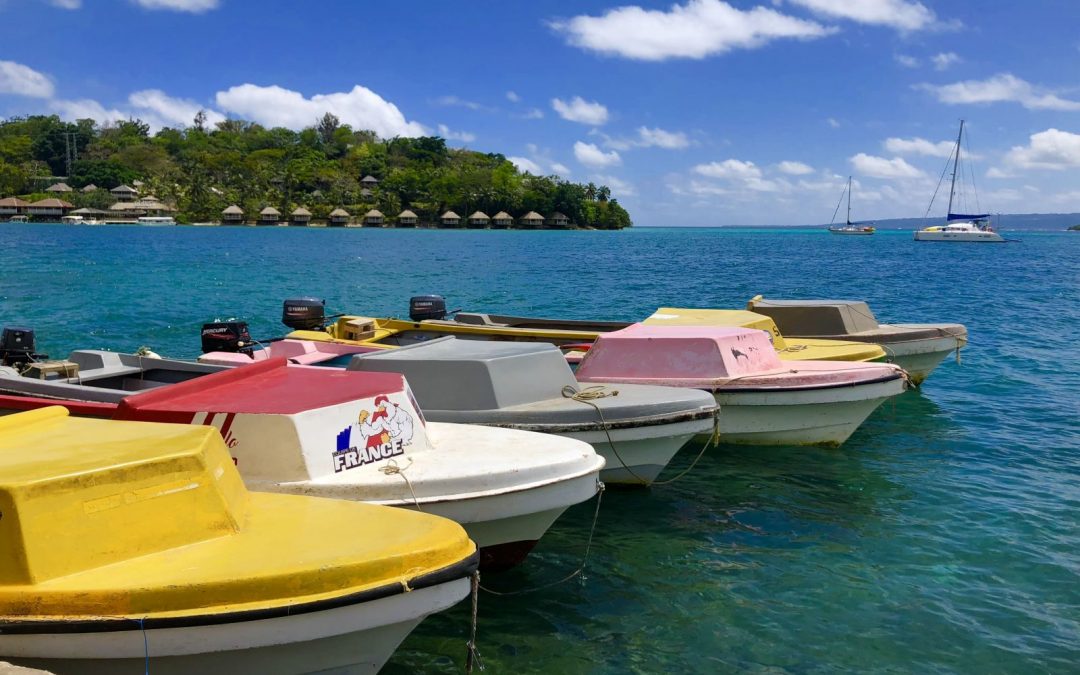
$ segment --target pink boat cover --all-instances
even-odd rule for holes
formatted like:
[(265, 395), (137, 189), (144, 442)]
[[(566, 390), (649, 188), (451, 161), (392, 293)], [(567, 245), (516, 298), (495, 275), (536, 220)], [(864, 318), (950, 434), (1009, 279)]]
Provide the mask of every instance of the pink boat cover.
[(274, 414), (289, 415), (405, 390), (404, 376), (392, 373), (361, 373), (342, 370), (289, 365), (285, 357), (260, 361), (241, 368), (227, 370), (130, 396), (121, 401), (116, 414), (117, 419), (147, 419), (147, 413), (191, 413), (195, 411), (211, 411), (251, 414)]
[(819, 361), (781, 361), (765, 331), (748, 328), (704, 326), (652, 326), (638, 323), (618, 331), (600, 335), (575, 372), (578, 381), (658, 384), (699, 388), (790, 388), (821, 387), (860, 383), (900, 377), (902, 370), (890, 364)]

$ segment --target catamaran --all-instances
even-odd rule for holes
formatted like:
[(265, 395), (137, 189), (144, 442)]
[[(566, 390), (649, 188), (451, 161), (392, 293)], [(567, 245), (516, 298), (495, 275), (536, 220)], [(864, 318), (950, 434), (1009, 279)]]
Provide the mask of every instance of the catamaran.
[[(860, 223), (851, 221), (851, 196), (852, 178), (850, 175), (845, 192), (847, 196), (847, 212), (846, 225), (842, 226), (837, 225), (833, 227), (830, 223), (829, 232), (833, 234), (844, 235), (872, 235), (875, 231), (875, 227), (870, 223)], [(833, 221), (831, 223), (835, 220), (836, 211), (834, 211)], [(839, 202), (836, 209), (838, 212), (839, 206)], [(841, 199), (845, 196), (842, 194)]]
[[(990, 226), (990, 214), (973, 214), (953, 213), (954, 199), (956, 195), (956, 183), (965, 121), (961, 120), (960, 127), (954, 150), (949, 202), (945, 224), (926, 227), (915, 232), (914, 237), (916, 241), (978, 242), (993, 243), (1000, 243), (1006, 240)], [(932, 206), (937, 193), (936, 189), (927, 211), (928, 212)]]

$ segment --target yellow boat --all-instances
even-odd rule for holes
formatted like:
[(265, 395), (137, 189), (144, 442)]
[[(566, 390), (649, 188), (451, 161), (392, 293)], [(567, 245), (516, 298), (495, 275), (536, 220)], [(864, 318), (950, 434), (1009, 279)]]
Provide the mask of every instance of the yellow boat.
[(0, 655), (13, 663), (60, 672), (231, 672), (292, 673), (355, 668), (375, 672), (423, 617), (452, 605), (467, 595), (476, 560), (476, 548), (459, 525), (432, 515), (356, 502), (247, 492), (217, 429), (201, 426), (70, 418), (66, 409), (57, 406), (0, 417)]
[[(299, 328), (286, 335), (289, 339), (326, 342), (377, 349), (401, 347), (447, 336), (469, 339), (546, 342), (561, 346), (593, 343), (599, 334), (623, 328), (631, 324), (625, 322), (581, 321), (545, 319), (459, 312), (454, 320), (444, 320), (445, 310), (437, 310), (428, 314), (436, 318), (422, 318), (426, 315), (411, 308), (412, 320), (374, 318), (351, 315), (341, 316), (324, 326), (325, 317), (322, 302), (303, 299), (286, 301), (282, 319), (288, 326)], [(784, 338), (771, 317), (743, 310), (660, 308), (643, 323), (659, 325), (705, 325), (756, 328), (768, 332), (781, 359), (791, 360), (876, 361), (885, 359), (886, 352), (878, 345), (860, 342), (805, 338)]]

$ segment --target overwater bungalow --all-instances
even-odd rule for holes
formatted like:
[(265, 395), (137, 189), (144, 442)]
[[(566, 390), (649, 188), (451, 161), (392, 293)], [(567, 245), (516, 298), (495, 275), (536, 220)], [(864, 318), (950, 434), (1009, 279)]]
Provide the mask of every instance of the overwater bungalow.
[(485, 228), (489, 226), (491, 219), (484, 213), (480, 211), (476, 211), (468, 217), (468, 227), (481, 227)]
[(138, 193), (135, 189), (127, 185), (121, 185), (111, 189), (110, 192), (118, 201), (132, 201), (137, 197)]
[(222, 214), (222, 225), (242, 225), (244, 222), (244, 211), (238, 206), (234, 204), (223, 209)]
[(547, 224), (554, 228), (565, 228), (569, 226), (569, 218), (565, 215), (559, 212), (557, 212), (548, 219)]
[(312, 215), (310, 211), (303, 207), (297, 207), (290, 215), (290, 225), (297, 226), (309, 226)]
[(81, 193), (90, 193), (95, 191), (99, 189), (96, 185), (91, 183), (81, 188)]
[(401, 212), (397, 217), (397, 225), (400, 227), (415, 227), (418, 223), (418, 218), (416, 214), (410, 210), (406, 209)]
[(499, 211), (491, 220), (493, 227), (500, 228), (508, 228), (513, 225), (513, 220), (512, 216), (504, 211)]
[(26, 209), (30, 206), (30, 202), (14, 197), (8, 197), (0, 200), (0, 216), (9, 216), (26, 213)]
[(275, 208), (270, 206), (266, 206), (260, 211), (257, 225), (267, 226), (268, 225), (276, 225), (281, 216), (281, 212)]
[(382, 227), (384, 223), (384, 214), (376, 209), (371, 209), (364, 215), (363, 222), (364, 226)]
[(338, 208), (330, 212), (328, 219), (328, 225), (335, 227), (343, 227), (349, 224), (351, 216), (348, 212), (341, 208)]
[(63, 182), (59, 182), (52, 185), (48, 187), (45, 191), (51, 193), (70, 193), (74, 191), (70, 186)]
[(519, 224), (525, 227), (536, 228), (542, 227), (544, 222), (544, 217), (540, 214), (534, 211), (530, 211), (518, 219)]
[(443, 227), (457, 227), (460, 223), (460, 216), (452, 211), (448, 210), (441, 216), (440, 220)]
[(72, 204), (57, 198), (47, 198), (29, 204), (26, 208), (27, 215), (37, 218), (45, 217), (43, 218), (61, 217), (74, 208)]

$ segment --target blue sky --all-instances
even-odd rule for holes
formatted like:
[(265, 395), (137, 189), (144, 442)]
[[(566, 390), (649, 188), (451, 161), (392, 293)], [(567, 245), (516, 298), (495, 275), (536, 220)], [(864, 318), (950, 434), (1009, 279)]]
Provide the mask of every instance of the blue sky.
[(923, 216), (961, 118), (968, 120), (980, 208), (995, 212), (1080, 212), (1080, 1), (826, 0), (695, 0), (625, 4), (592, 0), (572, 2), (298, 2), (275, 0), (0, 0), (5, 39), (0, 44), (0, 115), (55, 112), (66, 118), (93, 117), (101, 121), (137, 116), (156, 126), (188, 124), (197, 110), (295, 128), (310, 125), (327, 109), (355, 127), (373, 128), (384, 136), (432, 133), (447, 137), (452, 145), (504, 154), (526, 169), (608, 184), (639, 225), (791, 224), (828, 222), (849, 174), (855, 178), (853, 214), (858, 219)]

